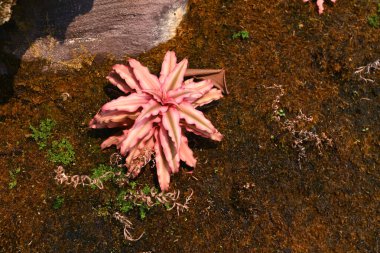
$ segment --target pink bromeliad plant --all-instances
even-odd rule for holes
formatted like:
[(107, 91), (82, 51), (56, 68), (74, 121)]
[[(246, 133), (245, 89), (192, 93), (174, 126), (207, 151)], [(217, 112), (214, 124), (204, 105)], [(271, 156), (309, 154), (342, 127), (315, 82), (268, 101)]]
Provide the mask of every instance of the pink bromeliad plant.
[[(325, 1), (326, 0), (317, 0), (318, 11), (320, 15), (321, 14), (322, 14), (324, 10), (324, 6), (323, 5)], [(337, 1), (335, 0), (331, 0), (331, 2), (335, 3)], [(303, 2), (309, 2), (309, 0), (303, 0)]]
[(107, 78), (113, 84), (126, 94), (105, 104), (88, 125), (92, 128), (119, 128), (123, 129), (120, 135), (110, 137), (102, 143), (101, 147), (105, 148), (115, 144), (122, 155), (126, 157), (126, 165), (130, 174), (135, 177), (139, 174), (142, 167), (154, 156), (160, 188), (164, 191), (168, 189), (170, 180), (170, 174), (178, 172), (181, 160), (191, 167), (195, 167), (196, 161), (191, 150), (188, 145), (188, 140), (185, 135), (186, 131), (217, 141), (221, 140), (222, 136), (197, 107), (207, 104), (222, 97), (221, 89), (214, 88), (213, 81), (207, 80), (196, 82), (192, 79), (184, 81), (184, 76), (189, 62), (185, 59), (178, 63), (174, 52), (168, 51), (165, 56), (159, 78), (151, 74), (148, 69), (134, 59), (128, 59), (129, 66), (118, 64), (113, 66), (113, 70)]

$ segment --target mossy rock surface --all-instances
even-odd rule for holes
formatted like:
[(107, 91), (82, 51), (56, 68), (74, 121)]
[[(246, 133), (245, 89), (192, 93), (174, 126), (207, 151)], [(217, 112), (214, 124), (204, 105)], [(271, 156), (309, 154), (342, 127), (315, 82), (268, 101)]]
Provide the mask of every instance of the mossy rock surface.
[[(146, 51), (161, 43), (170, 39), (175, 35), (176, 29), (182, 19), (186, 9), (187, 0), (159, 0), (155, 1), (145, 0), (134, 1), (90, 0), (19, 0), (12, 10), (12, 19), (0, 28), (0, 47), (2, 51), (26, 60), (45, 59), (55, 62), (72, 59), (83, 53), (111, 55), (121, 58), (127, 55), (136, 55)], [(0, 8), (6, 17), (13, 0), (1, 0)]]
[(10, 19), (12, 11), (11, 10), (12, 6), (16, 3), (16, 0), (0, 0), (0, 25), (4, 24), (6, 22)]

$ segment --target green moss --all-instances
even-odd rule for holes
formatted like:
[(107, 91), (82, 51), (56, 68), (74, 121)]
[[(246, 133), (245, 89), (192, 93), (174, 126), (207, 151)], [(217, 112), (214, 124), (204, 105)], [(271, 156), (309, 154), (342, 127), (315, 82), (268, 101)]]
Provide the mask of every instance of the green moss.
[[(91, 178), (93, 179), (97, 179), (101, 181), (103, 183), (112, 179), (115, 177), (115, 173), (118, 172), (118, 169), (113, 168), (112, 166), (108, 166), (103, 164), (99, 164), (97, 168), (93, 169), (92, 172)], [(91, 185), (91, 188), (95, 189), (97, 188), (96, 185)], [(108, 174), (107, 174), (108, 172), (113, 172)]]
[(380, 3), (379, 1), (377, 8), (377, 13), (368, 17), (368, 23), (371, 27), (376, 28), (380, 28)]
[(233, 39), (237, 39), (240, 38), (244, 40), (245, 39), (249, 39), (249, 32), (246, 30), (241, 30), (241, 31), (234, 33), (232, 36)]
[(125, 198), (127, 191), (121, 191), (118, 196), (117, 199), (117, 206), (120, 211), (124, 213), (128, 213), (129, 211), (133, 210), (134, 206), (134, 204), (130, 201), (126, 201)]
[(60, 196), (57, 196), (54, 201), (52, 206), (53, 208), (53, 209), (57, 210), (61, 208), (64, 202), (64, 197)]
[(8, 185), (8, 188), (11, 189), (15, 188), (17, 184), (17, 177), (16, 179), (17, 174), (19, 174), (21, 170), (22, 169), (18, 168), (17, 169), (13, 171), (11, 169), (9, 172), (10, 177), (10, 181)]
[[(126, 213), (127, 213), (135, 209), (138, 209), (138, 213), (141, 220), (145, 219), (148, 211), (149, 211), (152, 207), (147, 206), (145, 202), (134, 202), (124, 199), (128, 195), (133, 195), (137, 193), (136, 186), (138, 185), (134, 182), (130, 183), (131, 188), (125, 191), (125, 190), (121, 191), (118, 196), (116, 201), (117, 207), (121, 212)], [(149, 185), (145, 185), (141, 190), (143, 194), (147, 195), (149, 196), (151, 192), (151, 187), (150, 189)], [(158, 205), (157, 206), (162, 204), (160, 202), (156, 202), (154, 206)], [(157, 188), (155, 190), (158, 192)]]
[(31, 129), (32, 133), (31, 137), (36, 141), (38, 145), (40, 150), (44, 149), (47, 145), (47, 142), (53, 128), (56, 124), (55, 121), (54, 121), (50, 119), (44, 119), (46, 120), (42, 120), (39, 125), (39, 128), (36, 128), (31, 125), (28, 127)]
[(54, 141), (53, 140), (51, 149), (48, 150), (48, 159), (53, 162), (59, 164), (68, 165), (74, 162), (75, 158), (75, 152), (72, 145), (71, 144), (67, 139), (63, 138), (60, 142), (56, 141)]

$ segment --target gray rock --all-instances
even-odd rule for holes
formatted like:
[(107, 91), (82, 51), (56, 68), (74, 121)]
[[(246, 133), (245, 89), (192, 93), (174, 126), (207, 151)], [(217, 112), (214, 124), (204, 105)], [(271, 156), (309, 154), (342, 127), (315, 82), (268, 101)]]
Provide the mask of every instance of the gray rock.
[(1, 25), (8, 21), (11, 17), (11, 13), (12, 13), (11, 9), (12, 7), (16, 2), (16, 0), (0, 0), (0, 25)]
[(176, 29), (185, 13), (187, 0), (72, 0), (18, 0), (11, 21), (0, 27), (0, 41), (2, 41), (3, 51), (24, 59), (29, 60), (42, 58), (57, 62), (73, 59), (84, 54), (110, 54), (120, 58), (126, 55), (135, 55), (150, 49), (155, 46), (170, 39), (175, 35)]

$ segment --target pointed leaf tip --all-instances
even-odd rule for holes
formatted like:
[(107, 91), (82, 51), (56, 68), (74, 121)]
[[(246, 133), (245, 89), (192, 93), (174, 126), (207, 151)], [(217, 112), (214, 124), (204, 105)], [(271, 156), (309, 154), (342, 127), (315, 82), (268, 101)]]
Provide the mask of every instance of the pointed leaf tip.
[(188, 61), (187, 59), (183, 59), (180, 63), (179, 62), (173, 70), (173, 71), (169, 73), (165, 80), (163, 84), (163, 89), (167, 91), (173, 90), (177, 89), (181, 87), (184, 80), (185, 71), (186, 71), (188, 63)]

